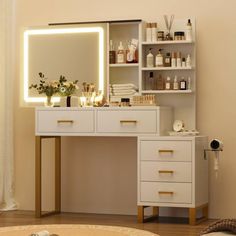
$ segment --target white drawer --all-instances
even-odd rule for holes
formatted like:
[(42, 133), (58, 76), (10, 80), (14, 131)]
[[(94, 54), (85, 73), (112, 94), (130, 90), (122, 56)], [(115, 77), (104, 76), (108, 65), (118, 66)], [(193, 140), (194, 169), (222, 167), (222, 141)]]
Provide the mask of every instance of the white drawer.
[(172, 203), (190, 203), (192, 202), (191, 198), (191, 183), (166, 183), (146, 182), (141, 182), (141, 201), (148, 202)]
[(68, 133), (87, 132), (94, 132), (94, 112), (92, 111), (55, 111), (49, 110), (51, 111), (39, 111), (35, 114), (37, 114), (37, 129), (38, 133), (65, 133), (70, 132)]
[(190, 141), (152, 141), (146, 140), (148, 141), (141, 141), (141, 160), (148, 160), (169, 161), (177, 161), (175, 162), (182, 161), (191, 161), (192, 157), (191, 158), (192, 152), (192, 142)]
[(191, 182), (191, 172), (192, 174), (191, 167), (192, 162), (167, 162), (147, 161), (142, 161), (140, 166), (141, 170), (140, 172), (141, 174), (140, 179), (141, 177), (141, 181), (150, 181), (171, 182), (183, 182), (188, 183), (186, 182)]
[(120, 111), (98, 111), (97, 116), (97, 126), (98, 132), (107, 133), (156, 133), (157, 131), (157, 117), (156, 110), (152, 111), (148, 110), (149, 111), (143, 110), (140, 111), (136, 110), (124, 111), (118, 110)]

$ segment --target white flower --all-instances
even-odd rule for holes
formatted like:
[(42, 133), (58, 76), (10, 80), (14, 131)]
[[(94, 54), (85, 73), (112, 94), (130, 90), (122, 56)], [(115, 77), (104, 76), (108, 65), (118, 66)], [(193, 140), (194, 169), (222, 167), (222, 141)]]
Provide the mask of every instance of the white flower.
[(61, 93), (65, 93), (67, 89), (65, 88), (67, 87), (63, 86), (59, 88), (59, 89)]

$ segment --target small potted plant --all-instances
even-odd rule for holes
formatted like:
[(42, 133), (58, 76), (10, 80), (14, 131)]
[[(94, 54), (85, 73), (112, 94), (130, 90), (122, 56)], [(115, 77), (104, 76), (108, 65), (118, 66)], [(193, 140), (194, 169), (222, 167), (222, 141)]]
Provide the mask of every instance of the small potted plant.
[(58, 85), (58, 92), (60, 96), (62, 96), (66, 97), (67, 108), (71, 106), (71, 96), (76, 93), (76, 92), (79, 88), (77, 84), (78, 82), (78, 80), (72, 81), (67, 81), (67, 80), (64, 76), (60, 76), (60, 77)]
[(32, 85), (28, 88), (31, 89), (35, 89), (37, 90), (39, 94), (45, 94), (46, 96), (45, 106), (51, 107), (55, 104), (52, 101), (52, 96), (57, 93), (58, 93), (59, 85), (57, 81), (46, 81), (48, 80), (42, 72), (40, 72), (39, 75), (40, 79), (40, 83), (38, 84), (30, 84)]

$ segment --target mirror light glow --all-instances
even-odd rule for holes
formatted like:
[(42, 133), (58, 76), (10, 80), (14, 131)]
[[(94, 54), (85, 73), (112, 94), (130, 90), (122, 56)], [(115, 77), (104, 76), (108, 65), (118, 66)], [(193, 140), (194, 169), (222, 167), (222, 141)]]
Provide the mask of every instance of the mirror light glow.
[[(28, 30), (24, 31), (24, 60), (23, 58), (24, 64), (23, 70), (24, 84), (24, 101), (27, 102), (44, 102), (46, 98), (44, 97), (29, 97), (29, 77), (28, 79), (29, 73), (29, 36), (34, 35), (46, 35), (65, 34), (86, 33), (98, 33), (99, 35), (99, 83), (98, 88), (102, 93), (103, 95), (104, 91), (104, 32), (102, 27), (82, 27), (78, 28), (62, 28), (42, 29), (38, 29)], [(58, 102), (60, 101), (60, 97), (53, 97), (53, 102)]]

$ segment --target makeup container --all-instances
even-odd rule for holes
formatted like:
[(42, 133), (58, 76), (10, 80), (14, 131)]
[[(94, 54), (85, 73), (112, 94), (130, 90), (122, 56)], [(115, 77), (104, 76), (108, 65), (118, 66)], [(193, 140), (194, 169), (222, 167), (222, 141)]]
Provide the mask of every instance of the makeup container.
[(165, 85), (165, 90), (171, 90), (171, 78), (169, 76), (166, 78)]
[(120, 43), (118, 47), (117, 54), (117, 63), (125, 63), (126, 59), (125, 61), (126, 58), (125, 55), (125, 51), (122, 43), (120, 40)]
[(109, 57), (109, 62), (110, 64), (114, 64), (116, 61), (116, 53), (114, 49), (113, 42), (114, 41), (110, 40), (110, 44)]
[(156, 54), (155, 65), (157, 67), (163, 67), (164, 66), (164, 62), (162, 52), (161, 54), (162, 49), (159, 49), (157, 56)]
[(157, 34), (157, 41), (164, 41), (164, 31), (158, 31)]
[(179, 85), (178, 80), (176, 75), (174, 78), (173, 86), (173, 90), (179, 90)]
[(170, 53), (166, 53), (166, 55), (164, 61), (164, 66), (167, 67), (171, 67), (171, 54)]
[(148, 68), (153, 67), (154, 67), (154, 55), (152, 53), (152, 48), (150, 48), (149, 51), (148, 55), (147, 53), (146, 61), (146, 65)]
[(151, 41), (153, 42), (157, 41), (157, 23), (151, 23)]
[(177, 52), (177, 56), (176, 63), (177, 67), (181, 67), (182, 66), (181, 53), (182, 52)]
[(186, 40), (188, 41), (192, 41), (193, 37), (192, 36), (192, 24), (190, 19), (188, 19), (186, 33)]
[(180, 90), (186, 90), (187, 88), (187, 84), (185, 79), (184, 78), (183, 76), (180, 81)]
[(176, 54), (177, 53), (173, 52), (171, 54), (171, 67), (176, 67), (177, 66), (176, 61)]
[(151, 42), (152, 40), (152, 36), (151, 23), (147, 23), (146, 26), (146, 40), (147, 42)]
[(178, 40), (176, 41), (181, 40), (185, 40), (185, 32), (181, 31), (176, 31), (178, 32), (174, 32), (174, 40)]

